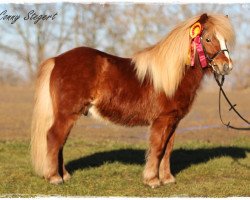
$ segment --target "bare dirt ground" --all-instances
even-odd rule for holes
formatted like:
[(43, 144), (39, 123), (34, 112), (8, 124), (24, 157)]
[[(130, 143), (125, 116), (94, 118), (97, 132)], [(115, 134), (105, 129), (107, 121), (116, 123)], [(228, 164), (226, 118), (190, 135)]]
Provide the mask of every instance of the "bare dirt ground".
[[(177, 136), (176, 141), (183, 142), (193, 140), (198, 141), (200, 140), (210, 142), (208, 141), (224, 144), (229, 142), (239, 137), (250, 137), (249, 131), (241, 131), (230, 130), (222, 126), (219, 119), (218, 110), (218, 92), (216, 87), (214, 92), (210, 92), (198, 91), (196, 99), (190, 113), (182, 120), (177, 130)], [(18, 87), (2, 86), (0, 89), (0, 140), (28, 140), (29, 138), (31, 115), (32, 117), (33, 95), (34, 90), (30, 87)], [(70, 136), (72, 138), (77, 138), (77, 137), (96, 140), (120, 140), (133, 143), (140, 142), (145, 142), (148, 136), (148, 127), (142, 127), (128, 128), (109, 124), (86, 117), (83, 116), (76, 124)], [(250, 89), (246, 90), (232, 91), (228, 93), (233, 103), (236, 103), (239, 111), (249, 120), (250, 116), (250, 107), (248, 106), (250, 101)], [(236, 116), (234, 113), (228, 112), (228, 106), (223, 102), (223, 114), (226, 122), (230, 120), (233, 125), (240, 126), (245, 125)]]

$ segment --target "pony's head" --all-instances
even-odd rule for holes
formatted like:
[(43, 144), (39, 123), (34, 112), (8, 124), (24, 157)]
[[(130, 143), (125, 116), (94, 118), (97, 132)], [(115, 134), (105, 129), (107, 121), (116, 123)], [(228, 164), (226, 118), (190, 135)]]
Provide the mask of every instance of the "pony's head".
[[(217, 15), (209, 16), (206, 14), (202, 14), (198, 22), (201, 26), (200, 34), (198, 34), (194, 40), (192, 38), (193, 46), (196, 46), (195, 52), (200, 59), (200, 63), (202, 67), (211, 67), (217, 74), (224, 75), (228, 74), (232, 69), (232, 61), (229, 55), (229, 51), (227, 45), (233, 46), (234, 40), (234, 33), (231, 24), (230, 24), (227, 16), (215, 16)], [(200, 57), (203, 52), (205, 55), (204, 61)], [(200, 44), (200, 49), (202, 52), (199, 52), (199, 46)], [(205, 62), (205, 64), (203, 63), (201, 62)]]
[[(167, 97), (171, 97), (174, 95), (183, 76), (186, 70), (190, 65), (186, 64), (190, 57), (190, 51), (193, 58), (197, 62), (193, 63), (195, 67), (209, 67), (219, 74), (227, 74), (232, 68), (232, 62), (229, 56), (227, 46), (230, 47), (234, 44), (234, 37), (235, 39), (233, 28), (227, 16), (221, 15), (210, 15), (204, 14), (199, 16), (194, 17), (183, 22), (174, 28), (168, 35), (155, 45), (154, 45), (139, 52), (134, 55), (133, 59), (138, 79), (143, 81), (147, 75), (152, 82), (156, 91), (164, 91)], [(197, 21), (201, 28), (198, 32), (198, 37), (190, 37), (190, 31)], [(196, 49), (191, 47), (199, 43)], [(195, 59), (198, 56), (204, 60)]]

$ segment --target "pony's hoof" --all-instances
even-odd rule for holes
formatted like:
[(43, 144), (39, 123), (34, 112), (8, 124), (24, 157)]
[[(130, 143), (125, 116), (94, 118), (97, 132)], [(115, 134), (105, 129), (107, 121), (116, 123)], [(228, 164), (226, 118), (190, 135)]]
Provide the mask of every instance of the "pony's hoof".
[(52, 184), (57, 185), (63, 183), (63, 180), (61, 176), (55, 175), (57, 176), (53, 176), (49, 178), (49, 182)]
[(70, 180), (71, 176), (68, 172), (67, 172), (63, 174), (63, 181), (67, 181)]
[(170, 174), (171, 175), (165, 178), (161, 179), (161, 181), (163, 185), (171, 183), (175, 183), (176, 182), (174, 176)]
[(143, 181), (145, 182), (143, 183), (149, 186), (153, 189), (159, 187), (161, 184), (160, 180), (158, 178), (154, 178), (152, 179)]

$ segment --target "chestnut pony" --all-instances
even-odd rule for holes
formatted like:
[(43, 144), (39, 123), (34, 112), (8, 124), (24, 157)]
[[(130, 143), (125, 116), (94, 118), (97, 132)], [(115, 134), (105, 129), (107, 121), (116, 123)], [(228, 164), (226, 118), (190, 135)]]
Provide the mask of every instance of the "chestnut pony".
[[(31, 138), (31, 154), (33, 166), (37, 174), (43, 177), (50, 182), (56, 184), (67, 180), (71, 177), (66, 170), (63, 161), (63, 147), (75, 122), (82, 114), (87, 115), (91, 113), (94, 117), (104, 119), (111, 122), (125, 126), (150, 126), (149, 150), (147, 154), (146, 165), (143, 173), (144, 183), (152, 187), (176, 181), (170, 171), (170, 155), (173, 148), (176, 127), (180, 121), (189, 111), (202, 80), (205, 74), (210, 74), (213, 70), (219, 74), (228, 74), (232, 67), (226, 44), (231, 45), (234, 41), (234, 32), (227, 16), (204, 14), (184, 21), (180, 24), (158, 43), (137, 53), (131, 58), (123, 58), (115, 56), (87, 47), (81, 47), (73, 49), (58, 56), (47, 60), (40, 66), (37, 80)], [(190, 29), (197, 21), (201, 25), (202, 31), (199, 37), (203, 49), (193, 48), (194, 62), (192, 66), (187, 65), (187, 61), (190, 54), (192, 39), (190, 35)], [(202, 66), (198, 50), (204, 53), (207, 66)]]

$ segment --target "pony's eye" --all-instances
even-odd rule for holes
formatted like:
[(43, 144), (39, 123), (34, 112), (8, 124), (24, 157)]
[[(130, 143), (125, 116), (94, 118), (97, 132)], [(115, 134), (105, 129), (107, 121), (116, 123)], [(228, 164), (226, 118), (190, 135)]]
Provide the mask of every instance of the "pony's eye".
[(206, 42), (210, 42), (212, 41), (208, 38), (206, 38)]

